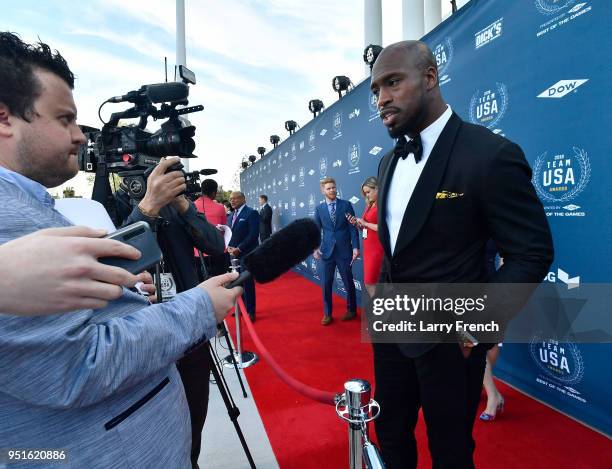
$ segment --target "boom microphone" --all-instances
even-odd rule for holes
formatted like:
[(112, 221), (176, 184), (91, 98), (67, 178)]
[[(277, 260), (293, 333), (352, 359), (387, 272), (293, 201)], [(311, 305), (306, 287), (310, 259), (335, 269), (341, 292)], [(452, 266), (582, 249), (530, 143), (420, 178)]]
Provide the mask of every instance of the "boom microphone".
[(210, 169), (206, 168), (208, 169), (203, 169), (199, 171), (199, 174), (204, 175), (204, 176), (216, 174), (219, 171), (215, 169)]
[(251, 252), (244, 257), (244, 263), (245, 269), (236, 280), (228, 284), (225, 288), (232, 288), (243, 284), (251, 276), (259, 283), (266, 283), (272, 281), (291, 268), (308, 257), (321, 243), (320, 230), (316, 223), (308, 217), (294, 221), (280, 230)]
[(163, 83), (146, 85), (142, 86), (139, 90), (131, 91), (125, 95), (112, 97), (108, 101), (112, 103), (128, 102), (137, 103), (147, 98), (152, 103), (157, 103), (181, 101), (185, 101), (189, 94), (189, 89), (186, 84), (179, 82), (171, 82), (167, 83)]

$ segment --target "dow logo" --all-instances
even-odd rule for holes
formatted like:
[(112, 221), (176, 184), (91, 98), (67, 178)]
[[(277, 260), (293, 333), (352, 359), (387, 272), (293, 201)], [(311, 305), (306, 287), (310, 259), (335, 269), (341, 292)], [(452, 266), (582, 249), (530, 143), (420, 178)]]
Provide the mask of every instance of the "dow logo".
[(576, 90), (579, 87), (590, 80), (587, 79), (575, 79), (573, 80), (561, 80), (556, 83), (541, 93), (536, 97), (541, 98), (561, 98), (565, 96), (569, 93)]

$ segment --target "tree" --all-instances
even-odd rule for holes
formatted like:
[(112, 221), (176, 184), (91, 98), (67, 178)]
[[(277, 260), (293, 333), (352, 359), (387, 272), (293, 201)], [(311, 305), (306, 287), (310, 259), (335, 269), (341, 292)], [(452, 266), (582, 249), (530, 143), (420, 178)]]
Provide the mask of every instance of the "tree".
[(234, 191), (230, 190), (224, 190), (222, 185), (221, 184), (218, 188), (216, 199), (219, 202), (228, 201), (230, 197), (230, 194)]

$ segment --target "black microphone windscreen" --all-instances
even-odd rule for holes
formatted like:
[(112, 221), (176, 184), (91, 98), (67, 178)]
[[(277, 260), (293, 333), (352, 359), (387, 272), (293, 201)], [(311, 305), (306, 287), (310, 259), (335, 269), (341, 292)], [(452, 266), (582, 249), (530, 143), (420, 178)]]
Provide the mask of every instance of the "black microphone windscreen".
[(198, 172), (202, 175), (210, 175), (217, 174), (218, 170), (214, 169), (203, 169)]
[(158, 103), (180, 101), (186, 100), (189, 94), (189, 89), (186, 84), (179, 82), (171, 82), (167, 83), (163, 83), (146, 85), (146, 90), (145, 92), (148, 98), (154, 103)]
[(321, 237), (320, 230), (317, 224), (310, 218), (304, 218), (296, 220), (274, 234), (257, 248), (244, 257), (244, 265), (258, 283), (270, 282), (306, 258), (320, 245)]

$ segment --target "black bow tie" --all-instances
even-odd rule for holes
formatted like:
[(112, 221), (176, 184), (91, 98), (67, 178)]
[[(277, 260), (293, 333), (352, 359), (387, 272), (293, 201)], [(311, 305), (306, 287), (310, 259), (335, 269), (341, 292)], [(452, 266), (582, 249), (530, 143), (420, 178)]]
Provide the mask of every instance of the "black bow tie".
[(399, 138), (397, 143), (394, 149), (394, 153), (395, 157), (405, 159), (410, 153), (414, 154), (415, 161), (417, 164), (421, 160), (423, 152), (422, 144), (420, 134), (419, 134), (408, 142), (404, 136)]

